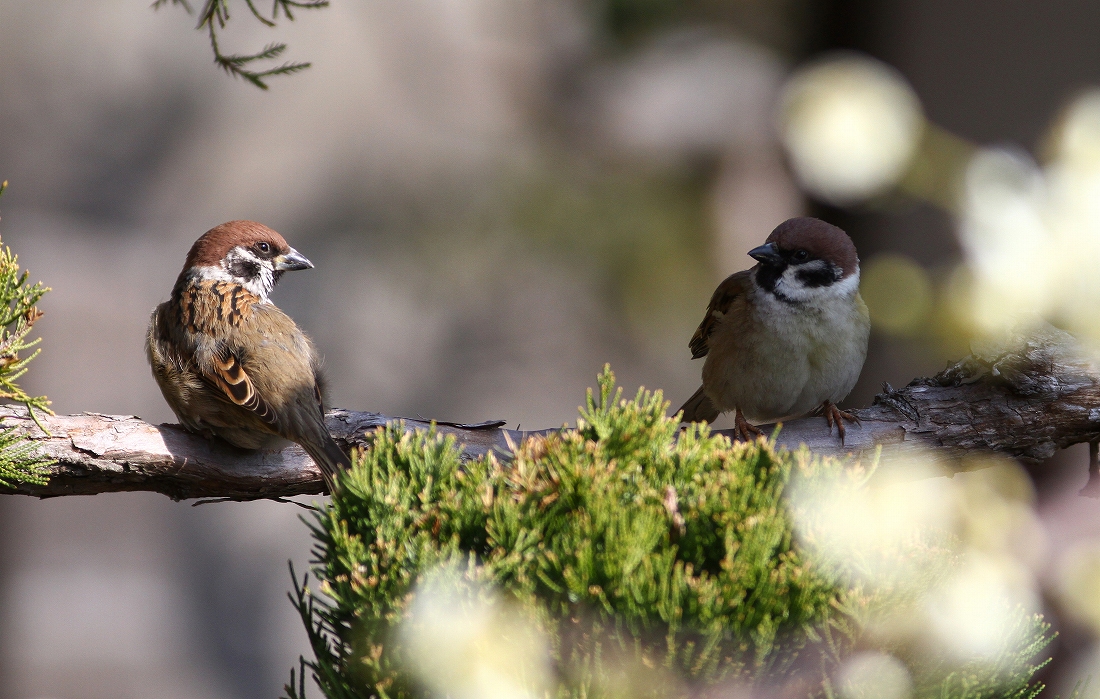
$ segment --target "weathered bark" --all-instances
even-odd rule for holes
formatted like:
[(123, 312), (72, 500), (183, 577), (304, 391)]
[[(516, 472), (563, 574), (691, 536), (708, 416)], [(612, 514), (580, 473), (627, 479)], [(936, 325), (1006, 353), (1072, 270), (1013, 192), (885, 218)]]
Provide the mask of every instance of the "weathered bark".
[[(39, 444), (43, 455), (55, 461), (47, 485), (20, 484), (14, 492), (45, 497), (124, 491), (149, 491), (162, 493), (176, 500), (195, 498), (261, 499), (323, 493), (325, 487), (319, 469), (298, 445), (290, 443), (279, 451), (251, 451), (238, 449), (220, 440), (204, 438), (173, 424), (152, 425), (137, 417), (87, 413), (80, 415), (39, 416), (49, 433), (36, 426), (22, 407), (0, 406), (0, 422), (7, 427), (15, 426)], [(454, 434), (470, 457), (487, 453), (490, 449), (507, 450), (506, 433), (515, 440), (532, 433), (500, 429), (500, 421), (473, 425), (440, 424), (439, 431)], [(338, 410), (329, 411), (325, 420), (334, 438), (345, 449), (365, 443), (367, 433), (393, 419), (373, 413)], [(430, 427), (427, 421), (404, 419), (409, 430)]]
[[(1003, 346), (977, 351), (934, 377), (918, 379), (898, 391), (886, 385), (869, 408), (852, 410), (862, 424), (849, 425), (844, 446), (819, 416), (785, 422), (777, 442), (792, 449), (804, 443), (816, 452), (835, 455), (866, 452), (880, 445), (888, 449), (931, 448), (949, 459), (979, 452), (996, 452), (1034, 463), (1071, 444), (1100, 441), (1100, 371), (1077, 351), (1068, 335), (1049, 329)], [(44, 418), (48, 435), (34, 425), (23, 409), (0, 407), (0, 421), (17, 427), (40, 445), (44, 454), (55, 461), (48, 485), (20, 485), (14, 492), (42, 497), (136, 490), (159, 492), (177, 500), (199, 498), (260, 499), (322, 493), (324, 485), (319, 471), (300, 447), (290, 445), (281, 451), (249, 452), (190, 433), (175, 425), (151, 425), (135, 417), (87, 414)], [(531, 435), (554, 431), (525, 432), (503, 429), (503, 421), (472, 425), (440, 423), (439, 430), (454, 435), (471, 458), (495, 450), (506, 457), (510, 446)], [(374, 413), (333, 410), (327, 416), (328, 427), (340, 445), (349, 448), (363, 443), (367, 433), (393, 419)], [(427, 428), (427, 421), (406, 419), (407, 429)], [(769, 435), (774, 426), (762, 426)]]

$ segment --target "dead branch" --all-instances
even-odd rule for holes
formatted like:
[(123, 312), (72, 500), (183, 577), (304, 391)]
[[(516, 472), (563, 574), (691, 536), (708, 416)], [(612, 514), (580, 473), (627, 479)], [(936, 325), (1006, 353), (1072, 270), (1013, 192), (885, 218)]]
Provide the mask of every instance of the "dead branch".
[[(870, 407), (854, 410), (862, 424), (849, 426), (845, 445), (827, 431), (823, 417), (794, 419), (783, 425), (777, 443), (792, 449), (804, 444), (816, 452), (835, 455), (864, 453), (881, 445), (890, 449), (931, 448), (950, 459), (978, 452), (996, 452), (1035, 463), (1072, 444), (1100, 441), (1100, 371), (1077, 351), (1070, 336), (1048, 329), (1000, 346), (981, 349), (932, 378), (917, 379), (898, 391), (886, 385)], [(151, 425), (135, 417), (88, 414), (44, 418), (49, 435), (37, 427), (23, 408), (0, 406), (0, 423), (16, 428), (38, 443), (44, 455), (54, 460), (48, 485), (21, 485), (13, 492), (42, 497), (139, 490), (162, 493), (176, 500), (195, 498), (262, 499), (324, 492), (320, 472), (301, 448), (291, 444), (280, 451), (249, 452), (190, 433), (176, 425)], [(475, 457), (493, 450), (505, 456), (523, 438), (555, 430), (528, 432), (504, 429), (502, 421), (472, 425), (439, 423), (440, 431), (454, 435), (468, 456)], [(327, 413), (327, 425), (340, 446), (349, 448), (363, 444), (367, 433), (395, 418), (373, 413), (334, 410)], [(427, 429), (427, 421), (406, 419), (407, 429)], [(775, 426), (763, 426), (769, 435)]]

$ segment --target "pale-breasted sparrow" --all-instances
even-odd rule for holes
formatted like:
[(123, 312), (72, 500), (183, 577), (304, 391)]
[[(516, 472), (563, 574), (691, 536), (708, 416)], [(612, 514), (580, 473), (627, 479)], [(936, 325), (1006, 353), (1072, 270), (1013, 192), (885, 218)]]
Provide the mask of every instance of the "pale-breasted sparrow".
[(776, 227), (764, 244), (748, 252), (759, 264), (726, 278), (714, 292), (703, 320), (689, 343), (693, 358), (706, 357), (702, 372), (702, 385), (682, 407), (684, 421), (713, 421), (720, 412), (735, 410), (736, 432), (744, 440), (762, 432), (747, 420), (761, 422), (822, 411), (831, 430), (834, 421), (842, 441), (846, 432), (843, 420), (856, 421), (853, 416), (835, 407), (855, 386), (866, 356), (870, 325), (868, 311), (859, 293), (859, 262), (854, 244), (843, 230), (816, 218), (793, 218)]
[(186, 429), (209, 436), (215, 435), (240, 448), (253, 449), (277, 447), (283, 438), (299, 443), (320, 467), (331, 493), (337, 468), (349, 466), (348, 456), (336, 445), (325, 426), (319, 357), (310, 339), (268, 297), (284, 271), (313, 268), (311, 262), (287, 244), (281, 234), (252, 221), (230, 221), (208, 231), (193, 244), (168, 301), (159, 305), (152, 314), (146, 341), (147, 354), (155, 378), (172, 410)]

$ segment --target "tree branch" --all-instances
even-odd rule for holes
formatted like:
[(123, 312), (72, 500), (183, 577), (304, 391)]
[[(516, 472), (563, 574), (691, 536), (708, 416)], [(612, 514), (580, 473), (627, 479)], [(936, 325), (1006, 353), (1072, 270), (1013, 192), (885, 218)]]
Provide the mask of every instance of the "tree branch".
[[(785, 422), (777, 443), (792, 449), (805, 444), (818, 453), (839, 455), (872, 451), (880, 445), (892, 449), (931, 448), (944, 457), (954, 458), (977, 452), (995, 452), (1033, 462), (1047, 458), (1057, 450), (1073, 444), (1100, 440), (1100, 373), (1065, 333), (1049, 328), (1000, 346), (979, 350), (934, 377), (915, 380), (899, 391), (886, 385), (869, 408), (853, 410), (862, 424), (849, 426), (843, 447), (818, 416)], [(54, 460), (48, 485), (22, 484), (13, 492), (42, 497), (136, 490), (158, 492), (177, 500), (196, 498), (263, 499), (322, 493), (324, 486), (319, 470), (296, 444), (279, 451), (249, 452), (190, 433), (176, 425), (151, 425), (135, 417), (94, 414), (46, 417), (43, 422), (50, 434), (36, 426), (23, 407), (0, 406), (0, 423), (16, 428), (39, 444), (44, 455)], [(439, 431), (455, 435), (468, 456), (475, 457), (494, 450), (503, 455), (526, 437), (556, 430), (530, 432), (502, 429), (502, 421), (472, 425), (439, 422)], [(328, 427), (339, 444), (346, 448), (364, 444), (368, 432), (394, 418), (372, 413), (335, 410), (327, 414)], [(427, 429), (429, 422), (405, 418), (408, 429)], [(775, 426), (763, 426), (768, 434)]]

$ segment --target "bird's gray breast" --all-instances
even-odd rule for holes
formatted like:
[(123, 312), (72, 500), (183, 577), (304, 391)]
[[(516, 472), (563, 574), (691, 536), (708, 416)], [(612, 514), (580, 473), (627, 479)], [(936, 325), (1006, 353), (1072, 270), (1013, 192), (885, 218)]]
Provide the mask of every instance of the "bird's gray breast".
[(740, 325), (730, 323), (716, 331), (727, 336), (715, 343), (704, 370), (714, 387), (707, 393), (724, 409), (741, 408), (750, 420), (767, 421), (809, 412), (826, 400), (838, 401), (848, 394), (857, 379), (866, 354), (868, 327), (865, 310), (857, 294), (822, 298), (813, 303), (794, 304), (781, 300), (764, 290), (758, 289), (750, 306), (754, 322)]

